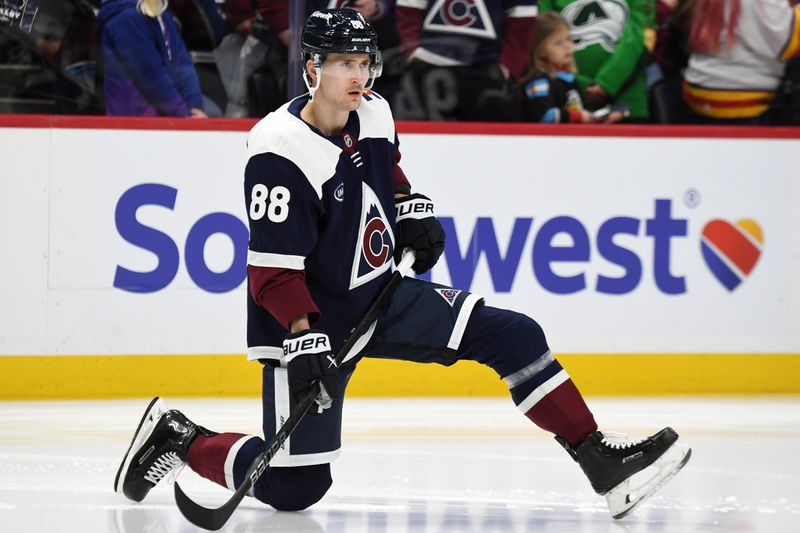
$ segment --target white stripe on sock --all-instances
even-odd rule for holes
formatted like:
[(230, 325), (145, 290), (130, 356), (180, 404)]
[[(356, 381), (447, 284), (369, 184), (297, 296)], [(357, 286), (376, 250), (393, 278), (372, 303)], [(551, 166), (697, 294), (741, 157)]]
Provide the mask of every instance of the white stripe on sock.
[(517, 406), (524, 415), (526, 413), (532, 408), (542, 399), (560, 385), (570, 379), (570, 377), (566, 371), (562, 369), (562, 370), (538, 387), (526, 398)]
[(236, 487), (234, 481), (234, 471), (233, 471), (235, 459), (239, 451), (244, 444), (246, 442), (252, 438), (257, 438), (251, 435), (245, 435), (235, 442), (231, 447), (228, 452), (224, 465), (225, 482), (228, 489), (235, 491)]

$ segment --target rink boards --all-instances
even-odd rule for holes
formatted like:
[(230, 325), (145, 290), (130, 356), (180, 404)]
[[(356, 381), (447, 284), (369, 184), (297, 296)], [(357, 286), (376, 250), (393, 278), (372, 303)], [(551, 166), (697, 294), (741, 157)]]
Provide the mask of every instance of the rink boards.
[[(416, 190), (432, 197), (448, 237), (446, 253), (429, 278), (483, 295), (489, 304), (530, 314), (543, 325), (551, 347), (585, 392), (591, 394), (800, 393), (800, 179), (800, 133), (792, 130), (565, 126), (555, 129), (534, 125), (457, 125), (400, 123), (402, 165)], [(244, 362), (246, 227), (242, 186), (246, 135), (253, 121), (206, 121), (0, 116), (1, 222), (3, 229), (2, 291), (5, 305), (0, 310), (0, 398), (113, 397), (164, 395), (254, 395), (260, 388), (259, 367)], [(449, 369), (370, 361), (356, 374), (349, 393), (360, 395), (491, 395), (504, 393), (504, 385), (490, 370), (462, 362)]]

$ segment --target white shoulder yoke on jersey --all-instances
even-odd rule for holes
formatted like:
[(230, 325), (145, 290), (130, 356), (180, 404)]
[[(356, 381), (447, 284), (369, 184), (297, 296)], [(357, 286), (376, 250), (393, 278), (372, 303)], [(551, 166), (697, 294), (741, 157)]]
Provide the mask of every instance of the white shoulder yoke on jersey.
[[(304, 122), (289, 111), (290, 101), (258, 122), (249, 133), (247, 144), (249, 159), (258, 154), (273, 153), (294, 163), (306, 177), (316, 192), (318, 197), (322, 198), (322, 188), (325, 182), (333, 176), (342, 150), (314, 131)], [(376, 93), (368, 92), (362, 99), (357, 113), (359, 118), (359, 140), (369, 138), (385, 139), (393, 145), (395, 138), (395, 128), (389, 104)]]
[(361, 103), (357, 112), (359, 119), (359, 125), (360, 129), (358, 139), (360, 140), (368, 138), (380, 138), (387, 139), (390, 143), (394, 143), (395, 139), (395, 126), (390, 107), (387, 101), (382, 97), (376, 93), (369, 91), (362, 96)]
[(297, 165), (314, 189), (318, 197), (322, 199), (322, 185), (334, 175), (341, 151), (342, 150), (310, 129), (306, 123), (288, 111), (291, 100), (258, 122), (249, 133), (247, 144), (248, 150), (248, 160), (256, 155), (264, 153), (273, 153), (286, 159)]

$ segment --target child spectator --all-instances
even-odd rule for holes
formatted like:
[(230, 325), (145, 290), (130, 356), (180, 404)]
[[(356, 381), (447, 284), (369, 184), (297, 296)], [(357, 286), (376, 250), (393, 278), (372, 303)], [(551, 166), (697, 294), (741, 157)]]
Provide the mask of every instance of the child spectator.
[(550, 12), (539, 16), (528, 69), (520, 81), (523, 118), (527, 121), (549, 123), (580, 122), (593, 122), (592, 114), (584, 109), (579, 87), (576, 78), (573, 54), (574, 47), (567, 22), (558, 13)]
[(637, 121), (648, 120), (649, 110), (645, 77), (645, 68), (648, 56), (646, 42), (655, 40), (646, 30), (651, 32), (655, 22), (655, 0), (601, 0), (589, 2), (581, 0), (539, 0), (539, 14), (552, 11), (559, 11), (570, 26), (575, 47), (575, 59), (579, 75), (578, 80), (585, 93), (585, 103), (588, 109), (596, 109), (609, 104), (623, 104), (629, 109), (631, 119)]
[(100, 5), (97, 21), (104, 61), (104, 83), (106, 114), (110, 115), (206, 117), (203, 107), (203, 98), (195, 68), (164, 0), (105, 0)]
[(770, 106), (775, 99), (784, 74), (786, 61), (800, 55), (800, 7), (792, 7), (787, 0), (696, 0), (693, 13), (689, 40), (692, 52), (684, 78), (684, 97), (699, 123), (766, 125), (771, 123), (768, 112)]

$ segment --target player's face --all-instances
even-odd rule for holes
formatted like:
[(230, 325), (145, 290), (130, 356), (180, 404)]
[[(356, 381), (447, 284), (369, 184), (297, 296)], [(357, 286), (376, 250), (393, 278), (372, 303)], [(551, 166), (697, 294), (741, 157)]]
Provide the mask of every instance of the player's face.
[(561, 27), (552, 34), (544, 43), (544, 55), (547, 62), (551, 67), (556, 68), (562, 67), (568, 65), (572, 61), (574, 49), (574, 45), (568, 27)]
[(370, 59), (368, 54), (334, 54), (328, 55), (320, 70), (321, 77), (319, 89), (315, 95), (315, 100), (322, 92), (322, 97), (339, 111), (353, 111), (359, 107), (364, 89), (369, 80), (370, 70)]

